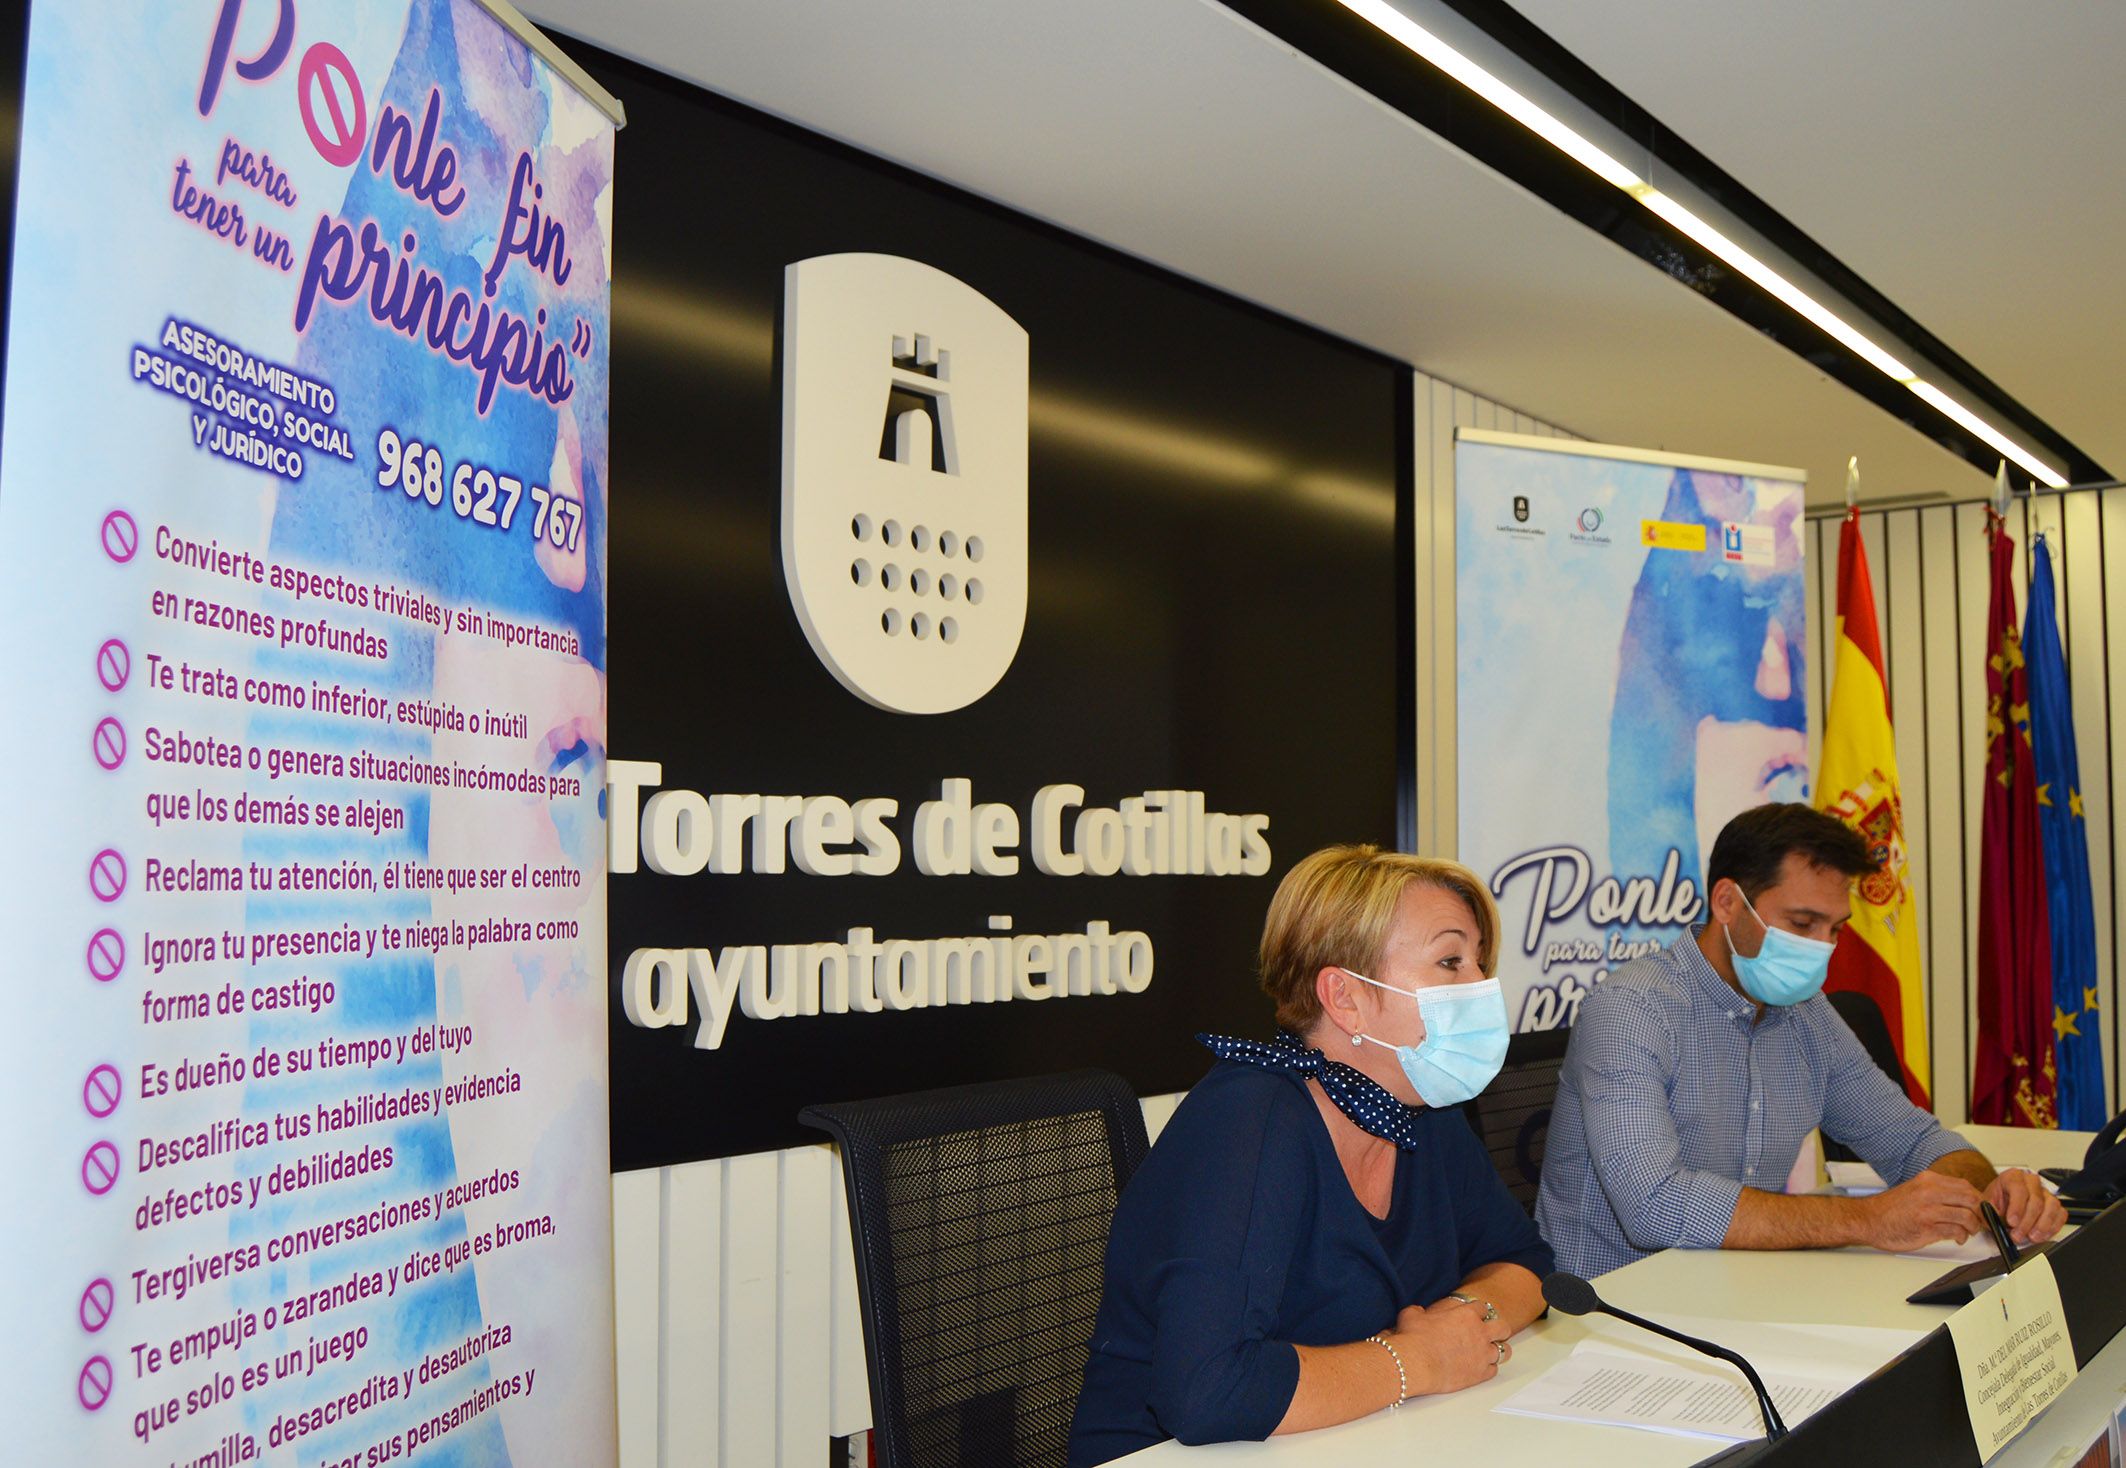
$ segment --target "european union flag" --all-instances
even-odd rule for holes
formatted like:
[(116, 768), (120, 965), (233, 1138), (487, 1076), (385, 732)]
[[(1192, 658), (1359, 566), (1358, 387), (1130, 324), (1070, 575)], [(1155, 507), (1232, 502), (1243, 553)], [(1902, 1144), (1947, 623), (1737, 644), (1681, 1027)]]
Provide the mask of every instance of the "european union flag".
[(2034, 538), (2035, 566), (2029, 592), (2025, 634), (2030, 717), (2051, 929), (2053, 1000), (2059, 1127), (2072, 1130), (2096, 1130), (2106, 1122), (2091, 880), (2067, 674), (2059, 638), (2051, 554), (2043, 535)]

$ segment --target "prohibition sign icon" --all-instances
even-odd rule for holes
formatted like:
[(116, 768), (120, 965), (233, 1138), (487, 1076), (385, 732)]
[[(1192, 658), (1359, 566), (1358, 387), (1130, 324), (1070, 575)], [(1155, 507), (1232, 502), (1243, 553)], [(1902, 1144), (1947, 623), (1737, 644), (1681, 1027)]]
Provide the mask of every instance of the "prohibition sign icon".
[(117, 1184), (121, 1168), (121, 1159), (115, 1146), (107, 1140), (100, 1140), (92, 1145), (84, 1155), (81, 1170), (82, 1179), (89, 1192), (97, 1196), (107, 1194)]
[(338, 167), (350, 166), (360, 155), (366, 133), (366, 106), (358, 77), (343, 51), (322, 41), (308, 48), (299, 66), (297, 87), (300, 116), (312, 143), (326, 161)]
[(77, 1393), (81, 1406), (90, 1411), (99, 1410), (108, 1400), (113, 1391), (114, 1375), (111, 1364), (106, 1357), (99, 1355), (90, 1358), (84, 1365), (79, 1375)]
[(123, 1088), (120, 1073), (109, 1063), (100, 1063), (90, 1071), (84, 1083), (83, 1092), (84, 1105), (89, 1114), (98, 1119), (106, 1119), (114, 1113), (122, 1098)]
[(99, 681), (107, 691), (117, 692), (123, 689), (128, 681), (130, 669), (130, 654), (125, 642), (112, 638), (104, 642), (98, 652), (96, 668)]
[(99, 1332), (109, 1321), (115, 1309), (115, 1291), (109, 1278), (99, 1277), (91, 1282), (81, 1296), (78, 1315), (83, 1329), (90, 1333)]
[(125, 510), (118, 509), (109, 512), (102, 523), (101, 542), (107, 554), (113, 561), (122, 564), (131, 560), (138, 549), (139, 534), (137, 524)]
[(108, 927), (99, 930), (89, 941), (86, 956), (87, 965), (93, 977), (100, 982), (108, 983), (115, 979), (123, 969), (125, 961), (125, 947), (123, 938), (116, 930)]
[(124, 762), (127, 746), (125, 731), (117, 719), (105, 716), (95, 727), (91, 742), (93, 756), (99, 766), (107, 772), (117, 770)]

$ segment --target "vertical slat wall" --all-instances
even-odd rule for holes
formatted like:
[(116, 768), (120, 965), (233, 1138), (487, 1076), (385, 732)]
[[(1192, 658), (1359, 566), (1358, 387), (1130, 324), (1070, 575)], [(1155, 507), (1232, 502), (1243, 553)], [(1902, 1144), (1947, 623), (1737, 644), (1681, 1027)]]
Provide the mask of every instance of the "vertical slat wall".
[(1417, 753), (1416, 849), (1428, 855), (1452, 857), (1458, 855), (1455, 561), (1456, 557), (1456, 498), (1454, 490), (1454, 430), (1463, 426), (1550, 437), (1579, 436), (1420, 372), (1415, 375), (1413, 553), (1417, 570), (1416, 638)]
[[(831, 1439), (869, 1426), (869, 1401), (849, 1223), (838, 1161), (827, 1146), (620, 1174), (613, 1178), (621, 1468), (823, 1468)], [(1573, 435), (1438, 379), (1416, 375), (1414, 552), (1418, 569), (1417, 683), (1420, 850), (1451, 855), (1455, 848), (1454, 555), (1453, 430), (1457, 425), (1552, 436)], [(1154, 1137), (1180, 1098), (1167, 1095), (1143, 1102)]]
[[(1876, 596), (1894, 715), (1912, 872), (1919, 900), (1927, 980), (1935, 1110), (1949, 1123), (1966, 1120), (1976, 1020), (1975, 951), (1985, 704), (1984, 666), (1989, 570), (1982, 504), (1865, 511), (1860, 519)], [(2099, 1002), (2103, 1007), (2107, 1112), (2119, 1106), (2120, 1050), (2126, 1039), (2120, 1004), (2122, 829), (2111, 781), (2126, 752), (2126, 731), (2112, 722), (2113, 687), (2126, 685), (2126, 490), (2039, 496), (2010, 505), (2007, 526), (2018, 544), (2013, 570), (2019, 625), (2025, 612), (2035, 533), (2042, 531), (2053, 566), (2070, 686), (2096, 918)], [(1829, 691), (1840, 518), (1809, 522), (1812, 647), (1810, 750), (1815, 757)]]
[[(869, 1427), (870, 1405), (849, 1223), (839, 1161), (831, 1146), (820, 1146), (619, 1174), (613, 1178), (620, 1468), (826, 1468), (831, 1440)], [(1163, 1095), (1142, 1101), (1148, 1130), (1154, 1139), (1181, 1098)]]

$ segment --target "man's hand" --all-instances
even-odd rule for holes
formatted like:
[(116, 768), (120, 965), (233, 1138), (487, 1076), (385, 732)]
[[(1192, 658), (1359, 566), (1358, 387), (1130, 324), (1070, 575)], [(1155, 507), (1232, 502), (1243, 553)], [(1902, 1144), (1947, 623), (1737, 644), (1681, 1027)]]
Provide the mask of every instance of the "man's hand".
[(1999, 1174), (1983, 1196), (2003, 1217), (2015, 1242), (2021, 1244), (2046, 1241), (2054, 1237), (2066, 1221), (2065, 1209), (2034, 1173), (2020, 1169), (2010, 1169)]
[(1864, 1200), (1868, 1211), (1864, 1242), (1890, 1252), (1908, 1252), (1946, 1238), (1961, 1243), (1985, 1226), (1979, 1211), (1981, 1194), (1968, 1180), (1925, 1170), (1907, 1182)]

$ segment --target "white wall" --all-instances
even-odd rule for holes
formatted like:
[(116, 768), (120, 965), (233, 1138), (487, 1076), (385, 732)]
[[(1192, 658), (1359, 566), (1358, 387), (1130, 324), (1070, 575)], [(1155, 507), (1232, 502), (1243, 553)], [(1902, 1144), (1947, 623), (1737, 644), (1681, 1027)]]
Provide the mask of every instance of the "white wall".
[[(1976, 1012), (1975, 953), (1985, 706), (1984, 653), (1989, 583), (1984, 505), (1964, 504), (1863, 513), (1861, 523), (1883, 636), (1912, 871), (1924, 933), (1922, 960), (1928, 978), (1934, 1110), (1951, 1125), (1967, 1119)], [(2096, 914), (2099, 998), (2104, 1010), (2107, 1112), (2118, 1108), (2119, 1051), (2126, 1040), (2119, 1001), (2119, 915), (2126, 879), (2120, 860), (2120, 812), (2112, 790), (2113, 769), (2126, 763), (2126, 730), (2110, 717), (2114, 681), (2126, 695), (2126, 491), (2042, 496), (2009, 506), (2009, 531), (2017, 543), (2016, 587), (2020, 626), (2030, 570), (2033, 532), (2043, 530), (2052, 554), (2073, 707)], [(1814, 769), (1829, 689), (1840, 518), (1812, 521), (1807, 548), (1811, 620), (1810, 759)]]
[[(824, 1142), (819, 1146), (618, 1174), (613, 1179), (620, 1468), (824, 1468), (830, 1440), (870, 1426), (870, 1405), (845, 1192), (837, 1153)], [(1155, 1138), (1180, 1098), (1164, 1095), (1143, 1101), (1147, 1130)]]

